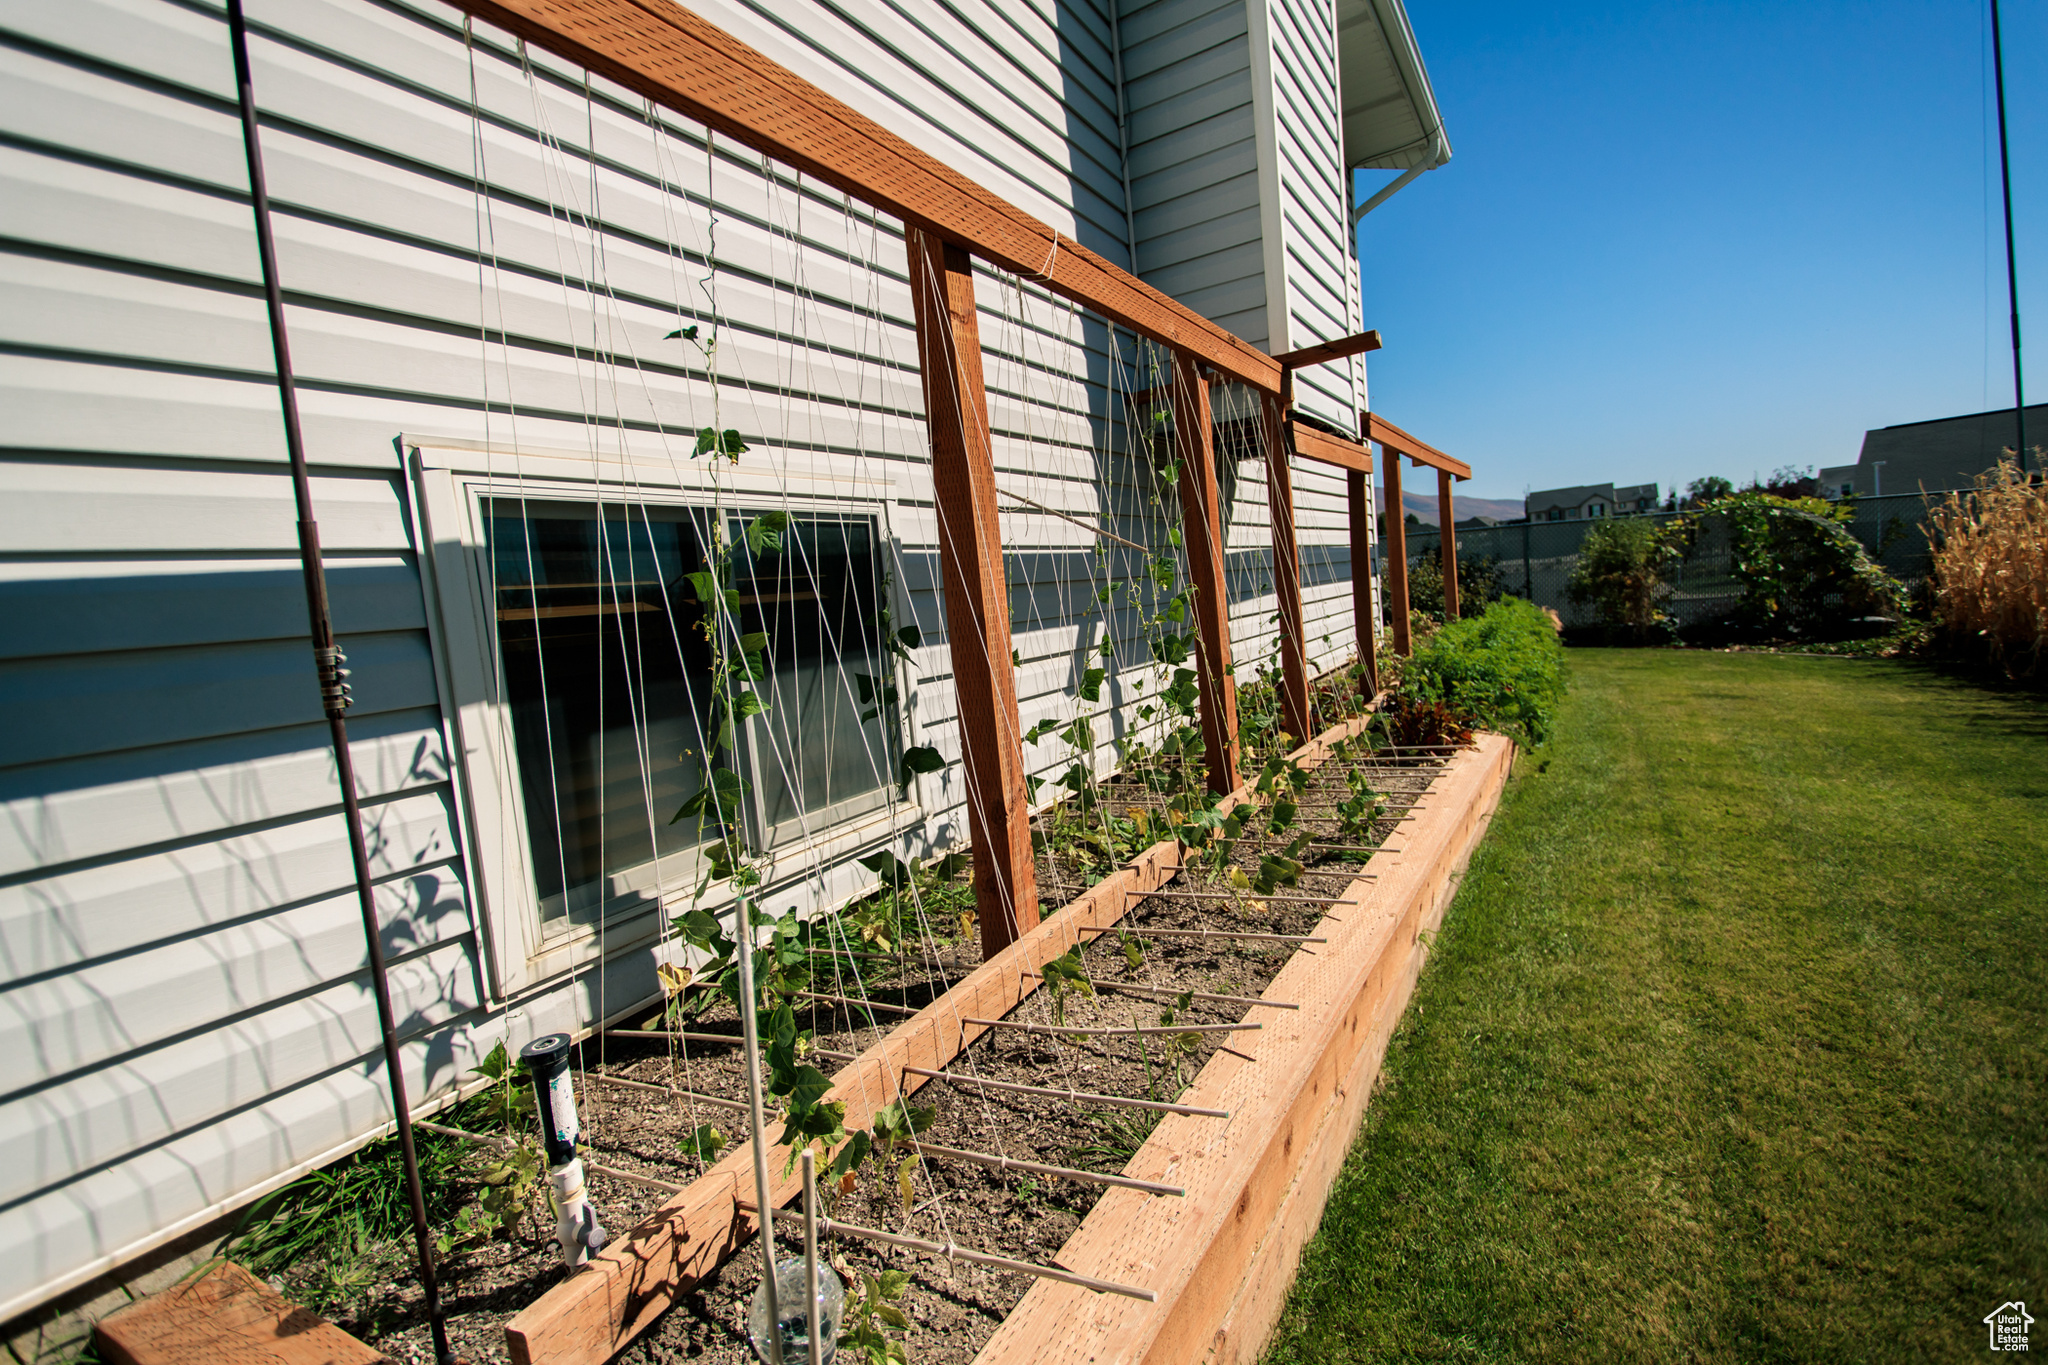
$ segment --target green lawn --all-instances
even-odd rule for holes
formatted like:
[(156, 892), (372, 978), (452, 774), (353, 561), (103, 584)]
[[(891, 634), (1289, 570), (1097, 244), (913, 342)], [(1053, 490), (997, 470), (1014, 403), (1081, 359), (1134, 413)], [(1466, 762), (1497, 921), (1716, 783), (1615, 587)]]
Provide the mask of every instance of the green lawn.
[(2010, 1298), (2032, 1305), (2036, 1351), (2048, 1348), (2048, 706), (1881, 661), (1649, 651), (1574, 651), (1572, 688), (1550, 745), (1524, 760), (1445, 924), (1271, 1346), (1268, 1365), (1359, 1360), (1952, 1361), (1987, 1355), (1982, 1316)]

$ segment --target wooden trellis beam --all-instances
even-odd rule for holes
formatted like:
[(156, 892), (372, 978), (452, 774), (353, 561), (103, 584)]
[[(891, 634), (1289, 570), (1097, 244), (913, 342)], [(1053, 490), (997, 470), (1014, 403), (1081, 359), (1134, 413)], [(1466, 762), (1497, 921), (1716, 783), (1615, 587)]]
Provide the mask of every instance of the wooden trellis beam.
[(1380, 333), (1376, 329), (1280, 354), (1274, 358), (1285, 368), (1291, 370), (1329, 362), (1381, 349), (1382, 341)]
[(929, 432), (948, 638), (952, 660), (983, 957), (993, 956), (1039, 923), (1039, 910), (1012, 657), (1009, 607), (971, 265), (964, 249), (912, 227), (905, 233)]
[(1384, 447), (1405, 453), (1414, 463), (1447, 472), (1460, 480), (1468, 480), (1473, 476), (1470, 466), (1426, 444), (1374, 413), (1364, 413), (1367, 440), (1380, 443)]
[(1181, 468), (1178, 480), (1183, 516), (1183, 537), (1193, 595), (1198, 637), (1197, 674), (1200, 719), (1204, 736), (1209, 790), (1226, 794), (1238, 785), (1239, 751), (1236, 693), (1232, 676), (1224, 550), (1224, 533), (1214, 452), (1210, 392), (1193, 357), (1176, 351), (1173, 399), (1175, 452)]
[(1055, 293), (1266, 392), (1279, 391), (1280, 363), (951, 168), (673, 0), (454, 0), (458, 7), (904, 222), (1006, 270), (1038, 281)]

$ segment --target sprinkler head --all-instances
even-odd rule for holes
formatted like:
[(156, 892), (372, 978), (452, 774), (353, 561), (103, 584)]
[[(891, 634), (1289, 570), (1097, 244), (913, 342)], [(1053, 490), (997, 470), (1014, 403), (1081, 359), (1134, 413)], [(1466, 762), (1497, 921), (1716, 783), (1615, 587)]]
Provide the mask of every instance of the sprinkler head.
[(567, 1034), (557, 1033), (537, 1038), (521, 1049), (520, 1059), (525, 1063), (533, 1084), (537, 1106), (537, 1114), (550, 1167), (562, 1165), (575, 1157), (580, 1133), (573, 1088), (573, 1073), (569, 1064), (571, 1041)]

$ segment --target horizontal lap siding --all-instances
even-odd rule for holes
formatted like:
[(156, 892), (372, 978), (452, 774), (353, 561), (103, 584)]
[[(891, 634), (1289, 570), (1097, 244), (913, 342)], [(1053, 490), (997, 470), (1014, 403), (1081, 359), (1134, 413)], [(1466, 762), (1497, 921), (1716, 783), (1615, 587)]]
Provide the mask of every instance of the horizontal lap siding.
[[(1329, 0), (1268, 0), (1274, 49), (1275, 111), (1284, 247), (1282, 255), (1291, 346), (1304, 347), (1359, 331), (1359, 302), (1349, 286), (1349, 228), (1338, 97), (1335, 11)], [(1296, 376), (1297, 404), (1305, 411), (1347, 430), (1355, 428), (1357, 405), (1351, 362), (1312, 367)]]
[[(0, 735), (0, 1019), (14, 1067), (0, 1082), (0, 1130), (28, 1155), (0, 1185), (0, 1313), (357, 1142), (387, 1117), (333, 766), (306, 662), (293, 521), (220, 17), (158, 0), (110, 0), (11, 13), (0, 47), (0, 543), (0, 697), (18, 723)], [(397, 435), (567, 452), (623, 449), (655, 470), (689, 468), (694, 430), (713, 419), (743, 431), (753, 468), (896, 479), (894, 572), (922, 631), (904, 738), (958, 755), (909, 304), (897, 227), (665, 118), (657, 137), (638, 102), (536, 53), (532, 88), (502, 35), (478, 30), (474, 125), (468, 60), (453, 12), (335, 0), (281, 0), (255, 7), (254, 55), (301, 404), (338, 628), (356, 671), (355, 754), (414, 1093), (445, 1091), (507, 1027), (503, 1003), (488, 999), (486, 937), (428, 633), (419, 539)], [(1115, 261), (1125, 257), (1107, 9), (1088, 2), (1015, 6), (872, 1), (854, 8), (713, 4), (706, 15)], [(1243, 6), (1167, 0), (1122, 16), (1141, 262), (1239, 334), (1262, 342), (1265, 311)], [(1164, 539), (1122, 429), (1133, 341), (1034, 289), (982, 275), (981, 318), (999, 485), (1149, 545)], [(1138, 611), (1096, 602), (1103, 583), (1142, 572), (1141, 556), (1039, 511), (1005, 504), (1023, 723), (1072, 714), (1088, 651), (1107, 634), (1117, 650), (1096, 766), (1153, 690)], [(1263, 465), (1249, 462), (1226, 514), (1240, 658), (1271, 653)], [(1313, 656), (1347, 653), (1312, 638), (1348, 617), (1348, 584), (1331, 576), (1328, 547), (1342, 545), (1342, 481), (1297, 468)], [(546, 983), (520, 1001), (519, 1035), (586, 1023), (652, 989), (652, 956), (642, 948), (572, 992)], [(935, 842), (962, 837), (957, 769), (918, 781)], [(828, 904), (858, 890), (865, 873), (840, 866), (790, 898)], [(719, 339), (717, 396), (703, 355), (665, 335), (695, 321)], [(1051, 738), (1026, 753), (1032, 771), (1056, 776), (1075, 756)]]
[(1123, 0), (1120, 21), (1130, 144), (1129, 165), (1140, 274), (1145, 280), (1256, 345), (1266, 345), (1264, 267), (1261, 252), (1252, 71), (1244, 0)]
[[(1130, 167), (1139, 261), (1143, 278), (1230, 330), (1270, 350), (1331, 339), (1358, 330), (1356, 303), (1347, 297), (1342, 174), (1338, 167), (1334, 15), (1309, 6), (1272, 10), (1285, 276), (1269, 281), (1261, 221), (1250, 28), (1243, 0), (1125, 0), (1120, 15), (1131, 143)], [(1334, 666), (1355, 651), (1345, 477), (1298, 461), (1294, 471), (1309, 659), (1317, 670)], [(1274, 665), (1276, 604), (1270, 594), (1270, 530), (1264, 466), (1254, 460), (1223, 481), (1233, 498), (1227, 511), (1233, 650), (1243, 679)], [(1297, 376), (1297, 400), (1305, 409), (1349, 429), (1356, 422), (1349, 364), (1307, 370)], [(1285, 288), (1292, 338), (1269, 339), (1268, 290)]]
[[(14, 1062), (0, 1082), (0, 1130), (23, 1157), (0, 1183), (0, 1315), (348, 1147), (388, 1118), (334, 771), (306, 658), (294, 526), (221, 17), (159, 0), (111, 0), (11, 11), (0, 45), (0, 568), (0, 697), (17, 723), (0, 734), (0, 1025)], [(907, 738), (956, 753), (913, 333), (898, 229), (678, 123), (652, 132), (639, 103), (536, 52), (532, 89), (502, 35), (478, 30), (476, 132), (459, 15), (352, 0), (282, 0), (253, 7), (253, 48), (282, 273), (337, 628), (356, 671), (351, 730), (413, 1093), (445, 1091), (508, 1026), (490, 999), (475, 880), (449, 757), (399, 434), (566, 451), (627, 448), (635, 459), (683, 469), (714, 397), (704, 357), (665, 334), (714, 311), (703, 280), (716, 273), (717, 419), (744, 432), (757, 468), (898, 478), (899, 580), (924, 631)], [(706, 15), (1115, 261), (1126, 257), (1107, 11), (1096, 4), (872, 3), (851, 8), (712, 5)], [(1120, 342), (1051, 300), (992, 291), (983, 320), (1002, 484), (1050, 504), (1086, 510), (1096, 497)], [(1078, 531), (1039, 513), (1005, 532), (1037, 577), (1021, 585), (1027, 670), (1057, 692)], [(547, 983), (520, 1001), (519, 1036), (586, 1023), (652, 990), (652, 955), (641, 949), (573, 992)], [(960, 836), (957, 771), (920, 780), (936, 839)], [(827, 903), (856, 892), (867, 873), (841, 866), (791, 898)]]

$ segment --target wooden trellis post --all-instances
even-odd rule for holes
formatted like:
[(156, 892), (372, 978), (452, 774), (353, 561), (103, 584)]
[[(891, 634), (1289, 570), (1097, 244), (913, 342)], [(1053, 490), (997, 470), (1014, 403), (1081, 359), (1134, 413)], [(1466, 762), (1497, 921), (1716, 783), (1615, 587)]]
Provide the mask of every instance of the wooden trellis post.
[(1009, 611), (970, 258), (964, 250), (913, 227), (905, 235), (929, 431), (947, 631), (953, 667), (982, 951), (991, 957), (1040, 923), (1012, 655)]
[(1261, 395), (1266, 429), (1268, 492), (1273, 557), (1273, 585), (1278, 603), (1281, 652), (1281, 676), (1279, 684), (1283, 728), (1300, 744), (1312, 734), (1305, 646), (1306, 626), (1301, 594), (1300, 562), (1291, 471), (1292, 443), (1286, 413), (1292, 405), (1292, 377), (1283, 371), (1281, 395), (1277, 401)]
[(1209, 388), (1194, 358), (1176, 350), (1173, 395), (1175, 453), (1182, 469), (1178, 480), (1183, 516), (1183, 531), (1199, 637), (1197, 659), (1200, 717), (1204, 736), (1209, 790), (1226, 794), (1238, 785), (1239, 751), (1237, 709), (1228, 630), (1229, 608), (1224, 559), (1224, 533), (1215, 460)]
[(1447, 623), (1458, 618), (1460, 614), (1459, 588), (1457, 578), (1457, 557), (1453, 507), (1453, 475), (1446, 470), (1437, 469), (1439, 512), (1441, 569), (1444, 585), (1445, 619)]
[(1346, 473), (1354, 607), (1354, 626), (1363, 670), (1362, 689), (1367, 698), (1375, 697), (1379, 691), (1376, 652), (1377, 619), (1373, 607), (1371, 566), (1373, 513), (1366, 472), (1350, 468)]
[(1382, 444), (1383, 497), (1386, 532), (1384, 540), (1386, 556), (1385, 582), (1393, 652), (1404, 657), (1411, 653), (1405, 531), (1400, 462), (1402, 453), (1394, 447)]

